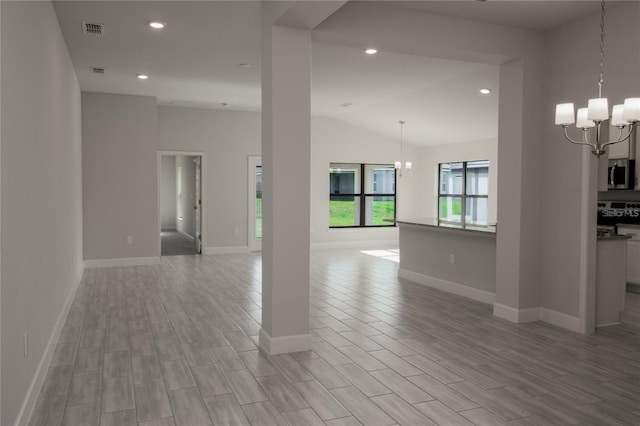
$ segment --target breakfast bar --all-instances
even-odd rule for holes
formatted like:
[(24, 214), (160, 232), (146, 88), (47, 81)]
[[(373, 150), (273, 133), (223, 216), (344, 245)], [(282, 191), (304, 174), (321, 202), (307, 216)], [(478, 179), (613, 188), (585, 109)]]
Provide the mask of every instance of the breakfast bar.
[(432, 218), (414, 218), (410, 219), (398, 219), (394, 221), (399, 227), (399, 240), (400, 256), (399, 277), (417, 283), (487, 303), (495, 303), (496, 259), (496, 227), (445, 222)]

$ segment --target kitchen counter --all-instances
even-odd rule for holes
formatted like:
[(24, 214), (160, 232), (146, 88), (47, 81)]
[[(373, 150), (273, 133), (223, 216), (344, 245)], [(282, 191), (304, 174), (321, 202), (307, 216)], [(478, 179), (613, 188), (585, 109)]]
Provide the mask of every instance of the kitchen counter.
[(623, 228), (640, 229), (640, 224), (618, 223), (620, 224), (616, 224), (616, 225), (619, 229), (621, 227)]
[(615, 234), (613, 235), (605, 235), (599, 236), (596, 238), (600, 241), (605, 240), (625, 240), (633, 238), (629, 235), (619, 234)]
[(387, 220), (387, 221), (404, 225), (413, 225), (420, 226), (443, 229), (444, 230), (450, 230), (489, 235), (495, 235), (497, 231), (496, 226), (494, 225), (485, 226), (481, 225), (453, 223), (445, 222), (441, 221), (436, 218), (410, 218), (406, 219)]
[(399, 277), (420, 284), (463, 296), (486, 303), (495, 303), (496, 259), (496, 226), (477, 226), (443, 223), (433, 218), (414, 218), (393, 220), (399, 227), (399, 244), (400, 250)]

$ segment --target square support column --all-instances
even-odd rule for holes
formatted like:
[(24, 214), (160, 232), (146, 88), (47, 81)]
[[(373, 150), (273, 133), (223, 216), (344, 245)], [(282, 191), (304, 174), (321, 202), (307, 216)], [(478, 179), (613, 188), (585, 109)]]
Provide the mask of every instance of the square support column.
[(259, 337), (260, 348), (269, 355), (306, 350), (310, 350), (309, 315), (310, 260), (310, 149), (311, 31), (267, 24), (262, 27), (262, 154), (263, 176), (263, 227), (262, 326)]

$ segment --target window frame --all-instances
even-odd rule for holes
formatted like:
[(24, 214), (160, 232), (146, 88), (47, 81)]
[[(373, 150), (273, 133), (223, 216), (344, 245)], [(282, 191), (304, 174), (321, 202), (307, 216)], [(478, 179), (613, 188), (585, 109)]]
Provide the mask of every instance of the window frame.
[[(487, 214), (488, 216), (489, 198), (489, 192), (487, 189), (487, 195), (471, 194), (467, 194), (467, 175), (468, 163), (485, 162), (487, 163), (487, 173), (490, 174), (490, 160), (451, 161), (438, 164), (438, 192), (436, 201), (438, 222), (450, 224), (459, 224), (463, 226), (467, 225), (466, 216), (467, 199), (487, 199)], [(453, 193), (442, 193), (442, 166), (448, 164), (454, 164), (457, 163), (462, 163), (462, 189), (459, 194)], [(441, 218), (440, 200), (444, 198), (460, 198), (461, 202), (460, 211), (460, 221), (449, 220)], [(486, 223), (471, 223), (474, 225), (488, 225), (488, 219)]]
[[(359, 225), (339, 226), (331, 226), (331, 216), (329, 210), (329, 229), (342, 229), (365, 228), (379, 228), (394, 227), (397, 225), (393, 222), (381, 225), (366, 225), (367, 212), (366, 207), (368, 197), (393, 197), (393, 221), (397, 216), (397, 185), (398, 173), (393, 164), (375, 163), (359, 163), (337, 162), (330, 162), (329, 167), (329, 182), (331, 182), (331, 170), (335, 167), (332, 165), (350, 165), (358, 168), (359, 178), (359, 183), (360, 193), (346, 193), (334, 194), (329, 191), (329, 203), (333, 197), (353, 197), (354, 201), (359, 199)], [(367, 166), (384, 166), (394, 169), (394, 176), (393, 193), (373, 193), (365, 191), (365, 187), (366, 180), (365, 171)], [(375, 185), (373, 180), (371, 187), (375, 190)]]

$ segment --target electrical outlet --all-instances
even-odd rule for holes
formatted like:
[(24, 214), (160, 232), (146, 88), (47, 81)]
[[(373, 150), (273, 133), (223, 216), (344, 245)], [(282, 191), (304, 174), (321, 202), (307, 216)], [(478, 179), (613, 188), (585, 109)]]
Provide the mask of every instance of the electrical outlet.
[(127, 236), (126, 239), (127, 244), (131, 245), (132, 243), (133, 245), (133, 236)]
[(28, 353), (28, 333), (25, 333), (23, 337), (23, 356), (26, 357), (27, 357)]
[(450, 264), (455, 264), (455, 256), (454, 254), (450, 254), (449, 258)]
[(238, 229), (237, 227), (233, 229), (234, 236), (235, 235), (239, 235), (239, 227)]

